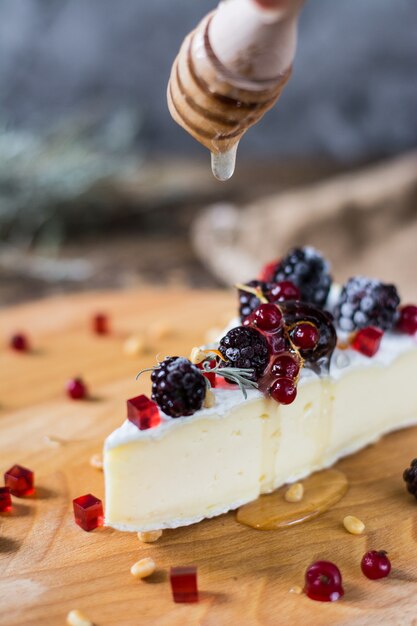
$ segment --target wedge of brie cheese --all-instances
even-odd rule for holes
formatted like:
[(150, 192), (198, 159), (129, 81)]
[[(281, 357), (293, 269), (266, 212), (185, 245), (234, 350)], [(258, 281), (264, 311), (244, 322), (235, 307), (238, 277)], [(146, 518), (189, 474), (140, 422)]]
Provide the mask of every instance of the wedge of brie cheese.
[(417, 423), (417, 339), (388, 331), (383, 337), (379, 351), (372, 359), (351, 350), (335, 350), (332, 357), (329, 376), (320, 377), (308, 370), (303, 370), (298, 386), (298, 394), (294, 403), (283, 407), (257, 390), (248, 390), (247, 400), (238, 389), (214, 389), (215, 403), (212, 408), (197, 411), (193, 416), (174, 419), (162, 414), (160, 426), (143, 431), (127, 420), (105, 441), (104, 462), (106, 491), (105, 514), (106, 524), (117, 529), (129, 531), (148, 531), (189, 525), (234, 509), (286, 483), (300, 479), (329, 466), (342, 457), (352, 453), (375, 441), (387, 432)]

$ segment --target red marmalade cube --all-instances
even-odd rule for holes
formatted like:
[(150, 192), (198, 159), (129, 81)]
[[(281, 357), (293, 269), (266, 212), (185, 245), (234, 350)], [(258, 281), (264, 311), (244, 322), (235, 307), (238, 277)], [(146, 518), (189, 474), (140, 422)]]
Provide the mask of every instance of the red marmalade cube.
[(203, 376), (208, 379), (212, 388), (216, 387), (217, 382), (216, 380), (216, 376), (215, 372), (203, 371)]
[(98, 527), (103, 525), (104, 519), (103, 508), (102, 501), (91, 494), (86, 494), (73, 500), (73, 506), (75, 522), (85, 531), (91, 531)]
[(382, 337), (384, 333), (381, 329), (373, 326), (369, 326), (362, 329), (357, 332), (352, 341), (352, 348), (364, 355), (368, 357), (371, 357), (375, 355), (379, 349)]
[(127, 400), (127, 419), (130, 421), (141, 430), (144, 430), (158, 426), (160, 422), (160, 416), (159, 409), (156, 403), (149, 399), (146, 395), (142, 394), (142, 395)]
[(19, 465), (15, 465), (6, 472), (5, 471), (4, 478), (5, 486), (9, 488), (11, 494), (20, 497), (30, 495), (34, 492), (34, 474), (31, 470)]
[(212, 360), (208, 361), (207, 360), (203, 362), (197, 364), (197, 368), (201, 370), (201, 372), (209, 382), (211, 387), (216, 387), (217, 383), (217, 380), (216, 373), (212, 371), (205, 369), (206, 368), (208, 362), (210, 369), (214, 369), (216, 366), (216, 362), (213, 358)]
[(103, 313), (98, 313), (92, 317), (92, 328), (94, 333), (100, 335), (105, 335), (109, 333), (109, 323), (108, 316)]
[(228, 389), (232, 390), (239, 391), (239, 387), (237, 384), (229, 383), (226, 379), (221, 376), (218, 376), (216, 380), (216, 387), (220, 388), (221, 389)]
[(172, 567), (170, 571), (170, 580), (174, 602), (181, 603), (190, 603), (198, 601), (197, 574), (197, 568), (194, 566), (189, 566), (187, 567)]
[(12, 502), (11, 503), (10, 489), (7, 487), (0, 487), (0, 513), (5, 512), (7, 512), (11, 510)]

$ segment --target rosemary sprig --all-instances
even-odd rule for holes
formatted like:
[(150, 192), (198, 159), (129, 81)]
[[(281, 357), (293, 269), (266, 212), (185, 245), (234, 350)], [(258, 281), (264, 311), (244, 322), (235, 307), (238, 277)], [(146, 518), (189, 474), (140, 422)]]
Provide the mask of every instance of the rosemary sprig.
[(138, 372), (138, 374), (136, 376), (135, 380), (138, 380), (141, 375), (146, 372), (153, 372), (156, 366), (155, 366), (151, 368), (145, 368)]
[[(247, 399), (247, 388), (258, 388), (258, 385), (252, 378), (255, 371), (251, 368), (224, 367), (220, 364), (213, 368), (209, 362), (203, 362), (203, 370), (207, 372), (211, 372), (216, 374), (237, 384), (245, 399)], [(210, 387), (209, 381), (207, 380), (208, 387)]]
[[(208, 351), (207, 360), (202, 363), (202, 369), (206, 372), (214, 373), (237, 384), (245, 399), (247, 399), (247, 388), (258, 388), (258, 384), (253, 380), (254, 370), (251, 368), (241, 368), (224, 366), (221, 362), (214, 367), (212, 367), (212, 361), (215, 360), (218, 355), (218, 350), (213, 351)], [(153, 372), (157, 364), (155, 367), (142, 369), (136, 376), (136, 380), (145, 372)], [(210, 381), (205, 377), (206, 386), (209, 390), (211, 388)]]

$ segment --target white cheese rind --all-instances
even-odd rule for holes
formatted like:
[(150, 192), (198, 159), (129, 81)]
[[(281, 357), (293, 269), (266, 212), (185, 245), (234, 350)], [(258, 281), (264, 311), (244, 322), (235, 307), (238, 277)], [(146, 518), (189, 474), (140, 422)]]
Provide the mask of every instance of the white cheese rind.
[(120, 427), (111, 433), (107, 438), (104, 445), (105, 450), (109, 450), (115, 447), (132, 442), (146, 439), (153, 440), (157, 440), (164, 436), (170, 431), (179, 427), (180, 425), (189, 423), (191, 419), (196, 420), (205, 418), (214, 419), (225, 417), (235, 408), (253, 400), (263, 398), (263, 394), (255, 389), (248, 389), (246, 400), (238, 389), (234, 390), (226, 389), (212, 389), (215, 395), (216, 401), (214, 406), (209, 408), (198, 411), (191, 417), (180, 417), (174, 419), (160, 411), (161, 419), (160, 425), (156, 428), (145, 430), (140, 430), (133, 424), (129, 420), (125, 420)]
[[(166, 435), (167, 431), (173, 428), (177, 428), (181, 423), (206, 417), (216, 418), (223, 417), (228, 414), (230, 410), (262, 395), (259, 391), (251, 389), (247, 390), (247, 401), (238, 390), (220, 389), (214, 389), (216, 400), (215, 406), (207, 409), (203, 409), (197, 412), (191, 417), (184, 417), (173, 419), (161, 412), (161, 425), (157, 428), (145, 430), (140, 430), (126, 419), (122, 425), (108, 436), (104, 444), (105, 450), (134, 441), (146, 439), (154, 440)], [(374, 357), (369, 358), (352, 349), (342, 350), (336, 349), (332, 356), (330, 368), (330, 377), (335, 380), (348, 376), (350, 372), (363, 369), (367, 369), (377, 366), (388, 366), (392, 363), (401, 355), (417, 349), (417, 337), (392, 333), (385, 333), (382, 339), (380, 348)], [(311, 370), (303, 368), (298, 388), (317, 377)], [(344, 336), (339, 333), (340, 339), (344, 340)], [(232, 321), (231, 326), (235, 325)]]

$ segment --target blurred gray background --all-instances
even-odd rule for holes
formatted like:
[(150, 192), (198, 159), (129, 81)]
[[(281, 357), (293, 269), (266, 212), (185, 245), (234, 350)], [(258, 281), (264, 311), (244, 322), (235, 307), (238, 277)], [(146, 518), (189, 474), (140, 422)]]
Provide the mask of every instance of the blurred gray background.
[[(183, 38), (202, 16), (216, 5), (213, 0), (116, 0), (1, 0), (0, 5), (0, 99), (1, 115), (8, 124), (44, 128), (70, 115), (85, 114), (102, 116), (127, 107), (141, 112), (141, 145), (154, 154), (176, 153), (195, 154), (202, 152), (198, 146), (172, 123), (166, 108), (165, 91), (171, 63)], [(417, 142), (417, 2), (412, 0), (311, 0), (305, 6), (300, 24), (299, 43), (294, 75), (277, 108), (243, 140), (241, 149), (248, 155), (323, 155), (346, 159), (381, 156), (415, 146)]]
[(190, 233), (200, 211), (213, 202), (235, 202), (238, 207), (286, 189), (299, 188), (332, 175), (417, 148), (417, 0), (310, 0), (303, 9), (293, 76), (276, 107), (241, 140), (236, 174), (226, 185), (212, 179), (207, 152), (174, 123), (168, 113), (165, 92), (171, 65), (184, 37), (217, 2), (213, 0), (23, 0), (0, 0), (0, 305), (67, 290), (127, 286), (145, 283), (182, 283), (199, 286), (218, 285), (220, 281), (191, 241)]

